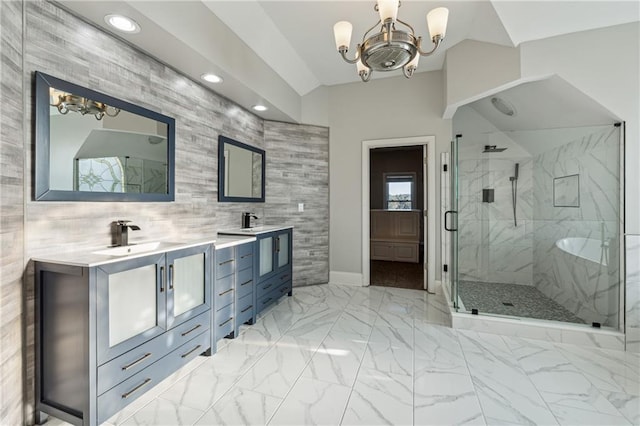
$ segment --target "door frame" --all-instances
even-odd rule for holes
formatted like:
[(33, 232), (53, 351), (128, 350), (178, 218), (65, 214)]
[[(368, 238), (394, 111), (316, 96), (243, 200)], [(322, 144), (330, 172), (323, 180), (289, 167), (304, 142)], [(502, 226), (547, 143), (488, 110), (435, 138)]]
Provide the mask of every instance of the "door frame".
[(425, 243), (425, 257), (427, 268), (425, 272), (426, 282), (426, 290), (434, 293), (436, 288), (435, 277), (435, 233), (436, 227), (435, 223), (436, 215), (436, 191), (435, 182), (436, 176), (435, 135), (387, 139), (367, 140), (362, 141), (362, 258), (363, 286), (370, 286), (370, 150), (374, 148), (408, 146), (426, 146), (427, 157), (426, 174), (427, 185), (423, 189), (423, 194), (416, 194), (417, 196), (426, 195), (427, 202), (425, 208), (426, 216), (424, 221)]

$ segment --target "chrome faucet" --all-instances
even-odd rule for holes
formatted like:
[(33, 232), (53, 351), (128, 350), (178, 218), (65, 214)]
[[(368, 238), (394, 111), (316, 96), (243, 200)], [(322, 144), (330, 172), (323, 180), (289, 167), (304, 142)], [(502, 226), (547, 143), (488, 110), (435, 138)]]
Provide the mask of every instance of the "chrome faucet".
[(134, 231), (142, 229), (138, 226), (128, 224), (132, 221), (126, 220), (119, 220), (112, 222), (115, 232), (115, 246), (125, 246), (129, 245), (128, 240), (128, 230), (130, 229)]
[(258, 219), (260, 219), (252, 213), (248, 212), (243, 212), (242, 215), (242, 228), (251, 228), (251, 218)]

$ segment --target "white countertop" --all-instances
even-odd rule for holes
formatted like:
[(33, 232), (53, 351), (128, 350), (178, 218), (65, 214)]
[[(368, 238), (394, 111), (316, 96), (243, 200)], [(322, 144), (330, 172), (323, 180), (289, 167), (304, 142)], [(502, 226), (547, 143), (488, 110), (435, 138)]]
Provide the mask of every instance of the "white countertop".
[(260, 234), (265, 233), (287, 229), (293, 228), (293, 226), (284, 226), (268, 225), (263, 226), (259, 226), (248, 228), (239, 228), (227, 230), (218, 231), (218, 235), (224, 234), (233, 235), (240, 235), (255, 236)]
[(187, 242), (161, 241), (136, 242), (124, 247), (110, 247), (102, 246), (92, 249), (88, 249), (63, 253), (56, 253), (48, 255), (37, 256), (31, 259), (35, 261), (62, 264), (73, 266), (90, 267), (132, 259), (201, 245), (214, 243), (217, 240), (210, 238)]
[(245, 235), (218, 235), (216, 239), (214, 244), (216, 249), (221, 249), (230, 247), (242, 244), (256, 241), (256, 237), (251, 235), (243, 234)]

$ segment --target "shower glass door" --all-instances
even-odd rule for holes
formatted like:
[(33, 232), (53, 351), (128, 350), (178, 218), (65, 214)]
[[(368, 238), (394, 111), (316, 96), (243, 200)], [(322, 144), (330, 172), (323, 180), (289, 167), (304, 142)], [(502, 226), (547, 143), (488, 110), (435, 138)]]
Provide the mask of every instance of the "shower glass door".
[(458, 288), (458, 254), (459, 252), (458, 241), (458, 149), (459, 135), (451, 142), (450, 169), (450, 199), (451, 209), (445, 213), (444, 222), (445, 230), (450, 233), (451, 243), (451, 251), (450, 255), (451, 265), (450, 275), (451, 281), (451, 301), (455, 309), (459, 309)]
[(621, 159), (624, 135), (619, 124), (585, 125), (577, 127), (500, 130), (480, 120), (478, 110), (466, 106), (459, 109), (453, 121), (454, 130), (465, 135), (453, 141), (451, 147), (451, 212), (446, 215), (445, 225), (451, 234), (451, 299), (458, 312), (472, 312), (482, 315), (525, 318), (613, 329), (621, 329), (621, 299), (622, 267), (620, 251), (622, 230), (621, 199), (623, 192)]

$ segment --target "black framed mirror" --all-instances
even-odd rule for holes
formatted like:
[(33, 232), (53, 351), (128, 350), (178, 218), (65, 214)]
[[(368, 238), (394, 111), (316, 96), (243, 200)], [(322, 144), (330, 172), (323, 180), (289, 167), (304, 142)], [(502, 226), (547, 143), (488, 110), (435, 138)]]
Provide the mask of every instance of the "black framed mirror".
[(40, 72), (35, 72), (35, 201), (175, 201), (175, 119), (133, 104), (71, 83)]
[(265, 151), (224, 136), (219, 136), (218, 141), (218, 202), (265, 202)]

